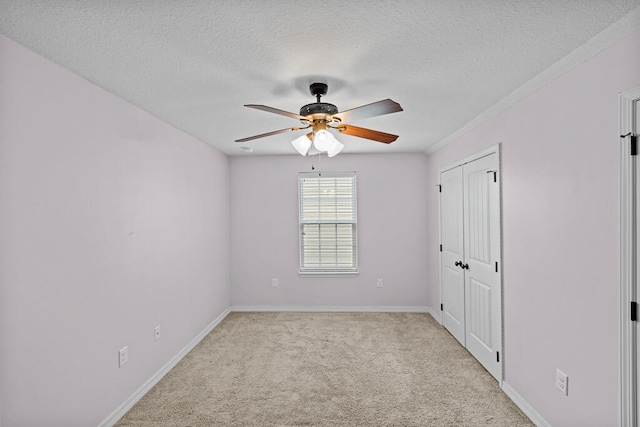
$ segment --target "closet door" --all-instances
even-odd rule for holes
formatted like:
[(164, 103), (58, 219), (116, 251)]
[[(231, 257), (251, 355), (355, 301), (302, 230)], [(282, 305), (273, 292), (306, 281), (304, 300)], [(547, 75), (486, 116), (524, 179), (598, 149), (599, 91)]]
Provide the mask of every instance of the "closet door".
[(499, 210), (498, 157), (496, 153), (463, 165), (464, 211), (464, 250), (465, 326), (465, 341), (467, 350), (497, 379), (501, 380), (501, 366), (498, 353), (501, 349), (501, 282), (499, 270), (500, 250), (500, 214)]
[(462, 188), (463, 182), (462, 167), (457, 167), (441, 173), (440, 177), (441, 189), (440, 199), (441, 239), (442, 248), (441, 255), (441, 284), (443, 325), (464, 347), (465, 343), (465, 307), (464, 272), (459, 266), (459, 262), (463, 260), (463, 193)]

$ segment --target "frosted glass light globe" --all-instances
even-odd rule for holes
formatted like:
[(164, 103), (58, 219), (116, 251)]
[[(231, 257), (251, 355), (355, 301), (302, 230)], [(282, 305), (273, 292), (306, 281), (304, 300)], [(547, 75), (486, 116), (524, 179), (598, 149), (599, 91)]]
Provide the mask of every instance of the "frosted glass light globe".
[(321, 152), (325, 152), (329, 150), (329, 149), (333, 144), (335, 140), (332, 134), (325, 130), (320, 130), (315, 133), (315, 135), (313, 140), (313, 144), (317, 150)]
[(309, 135), (303, 135), (290, 142), (292, 145), (302, 156), (306, 156), (312, 144), (312, 142), (309, 137)]
[(341, 152), (344, 147), (344, 145), (334, 138), (334, 142), (331, 146), (327, 151), (327, 153), (328, 157), (332, 157), (336, 155)]

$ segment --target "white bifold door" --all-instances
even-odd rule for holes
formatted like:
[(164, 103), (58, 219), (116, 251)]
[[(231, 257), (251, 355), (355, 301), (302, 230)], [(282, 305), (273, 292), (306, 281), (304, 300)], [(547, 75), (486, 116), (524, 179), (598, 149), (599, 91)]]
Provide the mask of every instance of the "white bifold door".
[(442, 317), (443, 325), (496, 379), (501, 380), (502, 370), (501, 350), (502, 346), (502, 327), (500, 253), (500, 213), (499, 168), (498, 153), (493, 153), (442, 172), (440, 178), (441, 281)]
[[(465, 337), (464, 272), (459, 263), (464, 257), (463, 210), (463, 182), (462, 167), (457, 167), (441, 173), (440, 181), (441, 189), (440, 201), (441, 253), (441, 283), (442, 317), (443, 324), (461, 344), (465, 346)], [(445, 187), (446, 191), (442, 192)]]

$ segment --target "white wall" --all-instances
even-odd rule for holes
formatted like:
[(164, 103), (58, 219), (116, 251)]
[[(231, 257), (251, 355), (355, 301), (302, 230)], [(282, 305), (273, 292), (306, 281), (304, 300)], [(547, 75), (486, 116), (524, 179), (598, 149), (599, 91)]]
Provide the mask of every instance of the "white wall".
[[(504, 354), (506, 381), (553, 426), (617, 426), (618, 367), (619, 241), (619, 138), (618, 93), (640, 84), (640, 33), (635, 33), (447, 146), (428, 157), (428, 232), (431, 240), (438, 237), (437, 194), (433, 189), (442, 167), (492, 144), (502, 143), (504, 293)], [(439, 306), (438, 267), (439, 256), (435, 245), (429, 245), (428, 264), (429, 302), (433, 308)], [(565, 397), (553, 386), (556, 367), (569, 375), (569, 396)]]
[[(92, 426), (100, 423), (229, 306), (228, 164), (227, 157), (0, 35), (0, 358), (1, 420), (3, 426)], [(118, 349), (129, 345), (129, 363), (118, 369)], [(154, 343), (153, 328), (161, 324), (162, 339)]]
[[(426, 269), (426, 220), (427, 208), (424, 193), (426, 178), (426, 156), (419, 154), (373, 155), (352, 155), (342, 154), (330, 159), (324, 156), (321, 161), (322, 171), (355, 171), (357, 175), (359, 266), (359, 277), (335, 278), (312, 278), (299, 276), (297, 172), (310, 172), (313, 162), (317, 166), (317, 157), (307, 158), (300, 156), (237, 157), (230, 159), (231, 213), (231, 276), (233, 305), (288, 306), (340, 306), (344, 307), (401, 306), (425, 307), (427, 302)], [(383, 278), (384, 288), (376, 288), (376, 278)], [(271, 286), (271, 278), (279, 278), (279, 287), (275, 288)]]

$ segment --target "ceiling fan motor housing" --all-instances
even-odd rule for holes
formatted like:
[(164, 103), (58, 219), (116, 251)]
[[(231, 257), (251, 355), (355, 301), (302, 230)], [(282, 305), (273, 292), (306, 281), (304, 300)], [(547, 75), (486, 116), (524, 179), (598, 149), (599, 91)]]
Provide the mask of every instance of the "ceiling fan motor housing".
[(306, 116), (314, 114), (320, 114), (333, 115), (338, 113), (338, 109), (335, 105), (328, 103), (317, 102), (317, 103), (308, 104), (304, 106), (300, 109), (300, 116)]
[(312, 116), (314, 121), (319, 120), (326, 119), (330, 116), (338, 113), (338, 110), (336, 106), (332, 104), (320, 102), (321, 97), (327, 93), (328, 89), (328, 85), (325, 83), (316, 82), (311, 84), (309, 88), (312, 95), (317, 97), (317, 102), (303, 106), (300, 110), (300, 116)]

